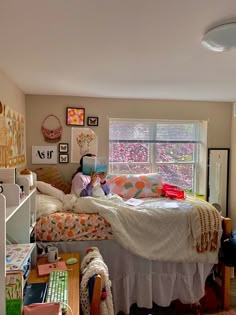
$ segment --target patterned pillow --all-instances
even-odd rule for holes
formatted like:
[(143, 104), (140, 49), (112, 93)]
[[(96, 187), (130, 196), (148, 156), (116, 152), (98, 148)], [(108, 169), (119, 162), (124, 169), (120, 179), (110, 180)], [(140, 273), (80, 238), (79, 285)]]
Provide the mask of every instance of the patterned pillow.
[(154, 198), (162, 196), (162, 177), (155, 173), (151, 173), (149, 174), (143, 174), (125, 175), (111, 174), (107, 176), (107, 182), (110, 187), (111, 193), (117, 194), (124, 198), (137, 198), (154, 197)]

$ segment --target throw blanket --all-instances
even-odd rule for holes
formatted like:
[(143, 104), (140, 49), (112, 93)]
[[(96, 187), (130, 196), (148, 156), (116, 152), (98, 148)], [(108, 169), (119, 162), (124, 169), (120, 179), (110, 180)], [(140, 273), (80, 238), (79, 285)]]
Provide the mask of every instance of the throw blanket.
[(90, 278), (94, 275), (99, 274), (102, 280), (102, 289), (105, 289), (106, 293), (105, 299), (102, 299), (100, 305), (100, 315), (114, 315), (114, 311), (112, 298), (111, 287), (111, 283), (109, 277), (108, 269), (97, 247), (91, 247), (89, 252), (85, 255), (81, 263), (81, 268), (82, 276), (80, 294), (80, 298), (82, 310), (84, 315), (90, 315), (90, 305), (89, 294), (88, 290)]
[(73, 195), (67, 195), (64, 204), (65, 208), (82, 213), (98, 213), (104, 217), (111, 225), (114, 237), (120, 245), (132, 253), (143, 257), (152, 260), (179, 262), (203, 262), (216, 263), (218, 258), (218, 254), (217, 250), (220, 244), (220, 238), (222, 233), (221, 224), (221, 216), (213, 206), (206, 202), (199, 199), (173, 200), (166, 198), (145, 198), (141, 204), (137, 206), (128, 206), (123, 199), (116, 195), (101, 198), (85, 197), (77, 198)]

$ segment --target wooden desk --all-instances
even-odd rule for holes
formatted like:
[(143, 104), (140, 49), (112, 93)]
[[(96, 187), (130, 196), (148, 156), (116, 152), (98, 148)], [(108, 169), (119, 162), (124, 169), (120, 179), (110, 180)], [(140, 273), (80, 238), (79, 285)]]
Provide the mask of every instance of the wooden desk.
[[(68, 299), (68, 303), (71, 308), (73, 312), (73, 315), (79, 315), (80, 305), (79, 295), (80, 273), (80, 267), (79, 269), (80, 263), (80, 257), (78, 253), (59, 253), (61, 260), (65, 261), (69, 258), (74, 257), (78, 259), (78, 263), (72, 265), (68, 265), (68, 295), (69, 293)], [(30, 283), (44, 282), (48, 282), (49, 276), (41, 276), (39, 277), (37, 272), (37, 268), (35, 268), (31, 270), (28, 281)], [(48, 257), (41, 257), (37, 260), (37, 264), (43, 264), (48, 263), (47, 258)], [(70, 315), (70, 311), (69, 308), (66, 314)]]

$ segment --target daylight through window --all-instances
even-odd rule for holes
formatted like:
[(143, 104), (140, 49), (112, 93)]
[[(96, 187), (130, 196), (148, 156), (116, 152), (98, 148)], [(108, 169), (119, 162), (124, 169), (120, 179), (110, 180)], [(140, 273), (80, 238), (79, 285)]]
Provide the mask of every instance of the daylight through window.
[(200, 131), (201, 122), (195, 121), (133, 120), (129, 119), (109, 119), (109, 156), (110, 172), (116, 174), (137, 174), (158, 172), (163, 177), (163, 181), (180, 186), (184, 189), (194, 191), (197, 184), (198, 166), (201, 146)]

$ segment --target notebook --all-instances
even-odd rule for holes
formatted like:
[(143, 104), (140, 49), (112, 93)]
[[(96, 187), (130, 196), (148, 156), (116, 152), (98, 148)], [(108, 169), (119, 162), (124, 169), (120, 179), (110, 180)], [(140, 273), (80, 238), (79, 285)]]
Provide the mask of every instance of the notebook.
[(65, 262), (63, 261), (58, 261), (58, 262), (46, 264), (38, 265), (38, 275), (41, 276), (45, 276), (50, 274), (50, 272), (57, 270), (67, 270), (67, 267)]
[(34, 283), (30, 284), (26, 284), (24, 290), (24, 300), (23, 298), (24, 305), (28, 305), (34, 303), (43, 303), (45, 300), (48, 284), (49, 283)]

